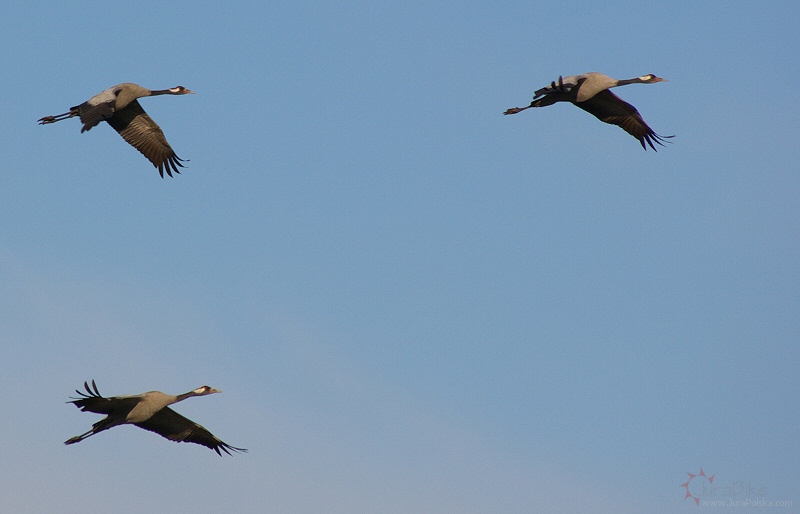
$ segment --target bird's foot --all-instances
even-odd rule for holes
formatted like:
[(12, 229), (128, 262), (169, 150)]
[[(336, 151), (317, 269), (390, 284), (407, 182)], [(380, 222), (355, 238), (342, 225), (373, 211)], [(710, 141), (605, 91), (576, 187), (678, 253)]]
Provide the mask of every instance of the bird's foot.
[(527, 109), (527, 107), (522, 108), (516, 107), (515, 108), (511, 108), (507, 110), (502, 114), (506, 115), (515, 114), (520, 112), (525, 109)]

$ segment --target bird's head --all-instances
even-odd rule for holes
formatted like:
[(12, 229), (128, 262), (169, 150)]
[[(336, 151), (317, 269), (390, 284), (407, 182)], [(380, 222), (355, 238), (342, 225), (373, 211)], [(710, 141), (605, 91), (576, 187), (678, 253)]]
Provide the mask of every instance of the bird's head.
[(194, 390), (192, 392), (196, 395), (205, 395), (222, 392), (222, 391), (214, 389), (206, 385), (201, 387)]
[(170, 88), (168, 91), (172, 94), (178, 95), (187, 94), (195, 94), (195, 92), (186, 88), (182, 86), (176, 86), (178, 87)]
[(648, 74), (640, 77), (638, 78), (644, 83), (654, 83), (663, 81), (667, 81), (667, 79), (664, 79), (656, 76), (652, 74)]

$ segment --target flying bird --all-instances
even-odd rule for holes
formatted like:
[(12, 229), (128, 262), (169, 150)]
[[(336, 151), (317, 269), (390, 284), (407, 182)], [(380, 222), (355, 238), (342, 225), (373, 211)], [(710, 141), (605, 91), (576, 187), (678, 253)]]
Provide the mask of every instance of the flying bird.
[(230, 446), (219, 439), (202, 426), (182, 416), (167, 406), (193, 396), (202, 396), (222, 392), (206, 385), (178, 396), (169, 395), (158, 391), (151, 391), (143, 394), (108, 397), (101, 396), (93, 379), (91, 389), (85, 381), (86, 393), (76, 390), (80, 397), (67, 402), (72, 403), (83, 411), (106, 414), (105, 418), (93, 424), (92, 429), (85, 433), (71, 438), (64, 442), (68, 445), (76, 443), (90, 436), (118, 425), (131, 424), (159, 434), (168, 439), (178, 442), (190, 442), (202, 445), (212, 449), (221, 456), (221, 450), (230, 455), (230, 451), (247, 453), (246, 449)]
[(606, 123), (617, 125), (637, 139), (646, 151), (646, 143), (656, 152), (655, 143), (663, 146), (663, 140), (674, 136), (659, 136), (645, 122), (635, 107), (620, 98), (609, 90), (610, 88), (637, 83), (650, 84), (667, 80), (650, 74), (627, 80), (618, 80), (599, 73), (593, 72), (575, 76), (559, 77), (558, 82), (552, 81), (551, 85), (537, 90), (530, 105), (525, 107), (508, 109), (504, 115), (515, 114), (528, 108), (548, 106), (558, 102), (570, 102)]
[(175, 153), (167, 141), (161, 129), (142, 108), (136, 99), (149, 96), (194, 94), (195, 92), (180, 86), (163, 90), (151, 90), (132, 83), (123, 83), (108, 89), (94, 96), (87, 101), (77, 106), (71, 107), (69, 112), (54, 116), (46, 116), (38, 120), (40, 124), (47, 124), (78, 116), (83, 124), (82, 133), (91, 129), (102, 121), (108, 122), (120, 135), (153, 163), (163, 179), (165, 169), (170, 177), (173, 171), (180, 174), (178, 167), (183, 167), (182, 160)]

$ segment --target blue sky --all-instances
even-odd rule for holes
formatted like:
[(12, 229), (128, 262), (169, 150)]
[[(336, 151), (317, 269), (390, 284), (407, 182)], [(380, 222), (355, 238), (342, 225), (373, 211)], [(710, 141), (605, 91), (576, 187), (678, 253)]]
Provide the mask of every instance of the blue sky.
[[(800, 297), (800, 175), (796, 158), (799, 6), (793, 2), (695, 2), (459, 3), (275, 2), (251, 7), (180, 1), (141, 3), (123, 14), (105, 7), (29, 2), (6, 6), (0, 25), (4, 69), (0, 188), (0, 367), (1, 401), (0, 500), (9, 512), (131, 512), (168, 510), (203, 512), (695, 512), (680, 485), (703, 468), (717, 490), (694, 478), (689, 488), (705, 501), (793, 501), (776, 512), (800, 512), (798, 448)], [(176, 394), (207, 384), (225, 393), (185, 401), (174, 408), (249, 454), (221, 458), (199, 446), (174, 443), (134, 427), (119, 427), (72, 446), (62, 444), (100, 419), (63, 402), (88, 378), (107, 396), (157, 390)], [(198, 94), (141, 100), (188, 166), (182, 175), (162, 180), (150, 163), (105, 125), (82, 135), (77, 120), (39, 127), (38, 117), (61, 113), (114, 84), (130, 81), (155, 89), (184, 85)], [(560, 76), (590, 71), (625, 79), (653, 72), (670, 82), (617, 89), (659, 134), (676, 136), (666, 148), (645, 152), (632, 137), (566, 103), (502, 117), (504, 109), (529, 103), (532, 92)], [(749, 497), (736, 484), (756, 485), (764, 494)]]

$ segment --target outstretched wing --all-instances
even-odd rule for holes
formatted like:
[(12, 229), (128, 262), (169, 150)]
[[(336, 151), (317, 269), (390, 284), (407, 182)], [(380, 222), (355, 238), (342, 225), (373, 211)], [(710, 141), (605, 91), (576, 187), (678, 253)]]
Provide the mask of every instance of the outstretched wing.
[(636, 108), (623, 100), (607, 89), (598, 93), (588, 100), (583, 102), (575, 102), (575, 105), (595, 116), (603, 122), (619, 126), (638, 140), (646, 151), (646, 142), (656, 152), (655, 143), (664, 146), (662, 141), (673, 136), (661, 136), (655, 133), (645, 122)]
[(146, 421), (134, 424), (142, 428), (157, 433), (168, 439), (178, 442), (189, 442), (199, 444), (212, 449), (221, 455), (220, 450), (230, 455), (230, 451), (239, 452), (246, 452), (246, 449), (230, 446), (219, 439), (202, 426), (186, 418), (166, 406)]
[(71, 111), (77, 111), (84, 126), (82, 128), (81, 133), (89, 130), (102, 121), (107, 120), (112, 117), (114, 113), (119, 86), (115, 86), (99, 93), (82, 104), (71, 108)]
[(124, 418), (127, 413), (136, 406), (140, 399), (139, 395), (126, 397), (110, 397), (108, 398), (101, 396), (93, 379), (91, 389), (87, 382), (83, 383), (87, 393), (77, 390), (75, 391), (81, 396), (77, 398), (71, 396), (72, 400), (66, 403), (72, 403), (85, 412), (87, 411), (102, 414), (110, 414), (114, 413), (116, 417), (120, 417)]
[(180, 174), (178, 167), (183, 167), (182, 160), (175, 153), (167, 141), (160, 127), (153, 121), (135, 99), (124, 108), (115, 112), (113, 116), (106, 120), (127, 142), (133, 146), (146, 157), (159, 169), (159, 173), (163, 178), (165, 169), (170, 177), (173, 171)]
[(577, 86), (582, 83), (581, 76), (574, 76), (562, 77), (560, 76), (558, 81), (553, 81), (550, 86), (547, 86), (536, 91), (534, 95), (534, 100), (541, 96), (553, 93), (569, 93)]
[(114, 101), (111, 102), (92, 105), (87, 102), (78, 106), (71, 108), (71, 111), (77, 111), (83, 124), (81, 131), (82, 133), (91, 129), (102, 121), (110, 119), (114, 114)]

